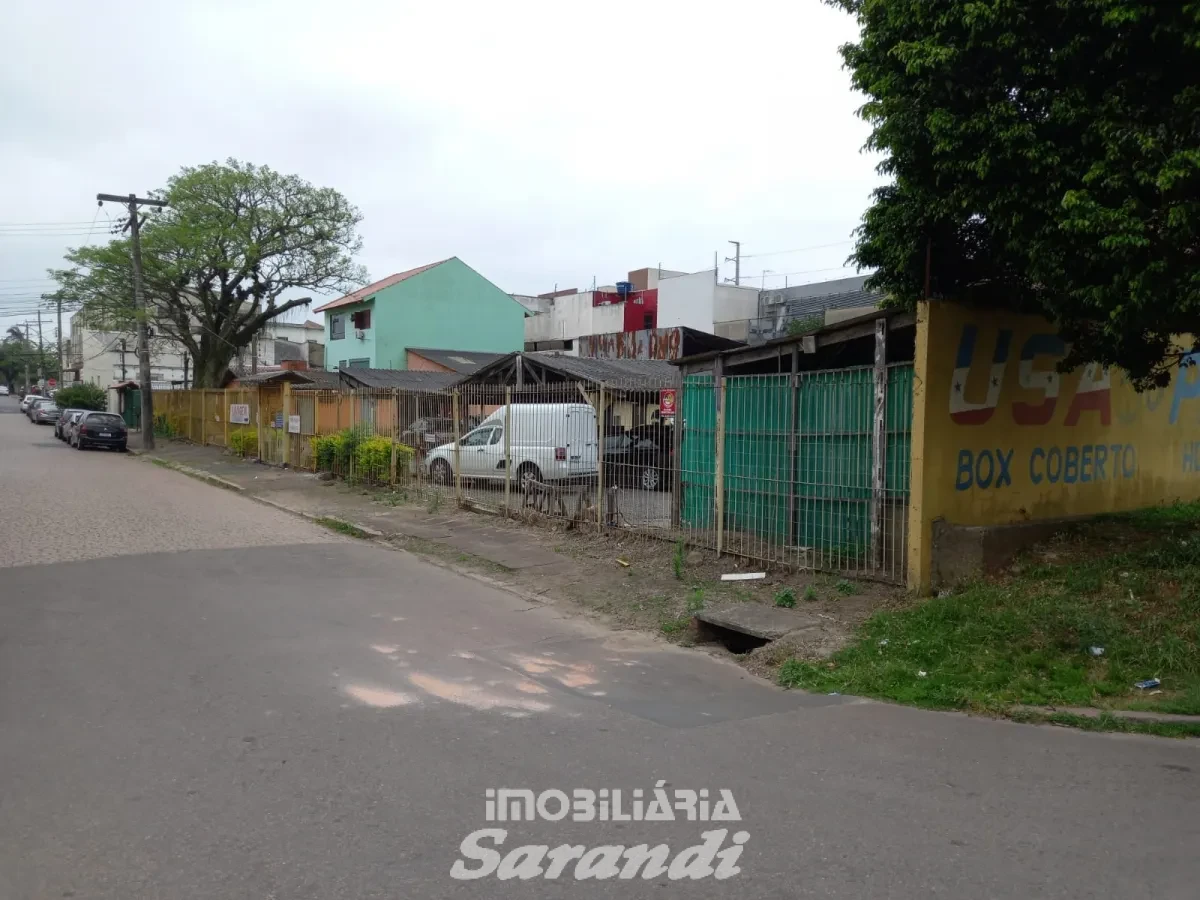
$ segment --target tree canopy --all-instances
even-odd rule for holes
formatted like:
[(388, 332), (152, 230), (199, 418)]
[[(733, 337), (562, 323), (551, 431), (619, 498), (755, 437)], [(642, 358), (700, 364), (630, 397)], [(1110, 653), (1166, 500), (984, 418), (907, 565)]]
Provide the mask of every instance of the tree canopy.
[[(141, 235), (143, 269), (149, 322), (156, 334), (179, 342), (193, 359), (197, 387), (218, 386), (236, 352), (249, 344), (267, 322), (306, 302), (304, 297), (283, 295), (305, 290), (323, 293), (348, 291), (366, 281), (366, 270), (353, 261), (362, 244), (356, 230), (362, 215), (337, 190), (316, 187), (295, 175), (283, 175), (268, 168), (232, 160), (184, 169), (153, 195), (170, 205), (147, 216)], [(136, 324), (129, 239), (120, 239), (103, 246), (74, 248), (65, 256), (70, 268), (50, 272), (65, 302), (79, 305), (88, 321), (110, 330), (131, 330)]]
[(855, 263), (877, 269), (870, 283), (903, 306), (924, 297), (927, 257), (932, 296), (1044, 314), (1057, 324), (1072, 350), (1063, 367), (1094, 361), (1124, 368), (1138, 387), (1164, 384), (1188, 347), (1178, 347), (1177, 336), (1200, 334), (1200, 3), (1151, 0), (825, 0), (857, 16), (861, 39), (841, 48), (854, 85), (868, 97), (859, 114), (874, 127), (867, 147), (885, 154), (879, 170), (892, 180), (878, 190), (858, 232)]

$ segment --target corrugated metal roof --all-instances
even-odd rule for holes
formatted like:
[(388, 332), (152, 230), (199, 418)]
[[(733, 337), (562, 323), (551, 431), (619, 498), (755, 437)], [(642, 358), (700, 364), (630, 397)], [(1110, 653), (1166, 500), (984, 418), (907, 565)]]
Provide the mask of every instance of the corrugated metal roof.
[(425, 390), (434, 391), (446, 389), (462, 379), (457, 373), (345, 367), (340, 370), (340, 375), (344, 380), (370, 388), (397, 388), (409, 390)]
[(672, 387), (678, 379), (678, 370), (669, 361), (636, 359), (604, 359), (584, 358), (552, 353), (526, 353), (527, 358), (540, 358), (544, 365), (581, 380), (627, 384), (635, 381), (639, 386), (652, 387)]
[(313, 310), (313, 312), (319, 312), (355, 304), (384, 289), (390, 287), (416, 275), (450, 261), (446, 259), (421, 266), (402, 272), (394, 274), (369, 285)]
[(421, 348), (406, 348), (407, 352), (416, 354), (432, 362), (450, 369), (460, 374), (470, 374), (482, 367), (500, 358), (507, 354), (492, 352), (482, 352)]

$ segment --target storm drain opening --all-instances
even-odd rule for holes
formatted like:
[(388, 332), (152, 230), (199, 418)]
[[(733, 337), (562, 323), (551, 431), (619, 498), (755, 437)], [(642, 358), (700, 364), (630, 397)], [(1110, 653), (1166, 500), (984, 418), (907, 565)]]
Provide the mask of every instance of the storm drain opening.
[(745, 655), (772, 642), (769, 639), (697, 617), (695, 621), (696, 625), (696, 637), (698, 643), (717, 643), (735, 655)]

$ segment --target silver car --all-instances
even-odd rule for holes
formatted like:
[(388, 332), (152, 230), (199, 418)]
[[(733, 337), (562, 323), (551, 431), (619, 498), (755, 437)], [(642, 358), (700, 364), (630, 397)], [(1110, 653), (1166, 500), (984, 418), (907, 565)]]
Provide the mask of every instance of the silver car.
[(26, 414), (31, 422), (36, 422), (35, 418), (36, 410), (40, 407), (47, 404), (54, 405), (50, 398), (38, 397), (30, 402), (26, 410)]
[(34, 423), (40, 425), (48, 424), (52, 425), (56, 423), (59, 417), (60, 410), (54, 403), (50, 402), (36, 404), (32, 409), (32, 413), (31, 418)]

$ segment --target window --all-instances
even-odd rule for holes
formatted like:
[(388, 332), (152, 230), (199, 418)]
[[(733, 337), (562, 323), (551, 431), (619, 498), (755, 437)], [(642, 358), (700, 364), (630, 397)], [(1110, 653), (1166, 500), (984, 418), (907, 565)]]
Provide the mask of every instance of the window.
[(496, 429), (489, 427), (472, 432), (464, 437), (462, 442), (463, 446), (484, 446), (488, 444), (493, 433)]
[(371, 310), (367, 309), (358, 311), (352, 314), (352, 318), (353, 328), (364, 330), (371, 328)]
[(646, 313), (643, 318), (643, 329), (648, 330), (653, 329), (654, 325), (654, 318), (652, 314)]
[(330, 340), (337, 340), (345, 338), (345, 316), (342, 314), (335, 314), (330, 316)]
[(349, 368), (370, 368), (370, 360), (365, 358), (361, 358), (359, 359), (352, 359), (348, 361), (347, 366)]
[(503, 438), (503, 427), (498, 427), (493, 430), (492, 437), (489, 443), (493, 445), (500, 443)]
[(339, 369), (342, 369), (347, 367), (347, 361), (345, 360), (341, 360), (338, 365)]

